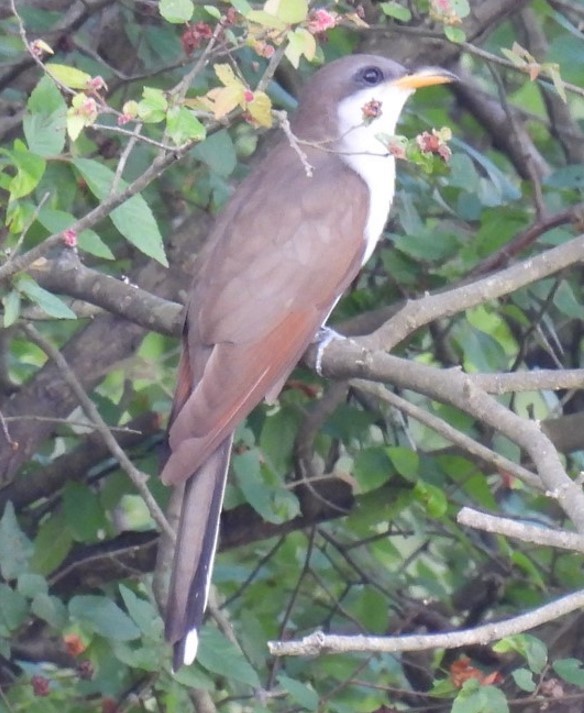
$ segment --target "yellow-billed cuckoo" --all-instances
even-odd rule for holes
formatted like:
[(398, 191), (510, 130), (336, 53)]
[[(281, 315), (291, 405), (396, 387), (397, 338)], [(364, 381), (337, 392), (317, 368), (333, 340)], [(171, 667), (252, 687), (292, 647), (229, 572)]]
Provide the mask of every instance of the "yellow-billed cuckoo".
[[(394, 194), (395, 161), (377, 136), (393, 133), (404, 104), (416, 88), (453, 81), (454, 76), (442, 69), (428, 67), (412, 73), (389, 59), (371, 55), (357, 55), (336, 60), (318, 71), (305, 85), (290, 124), (294, 140), (285, 135), (240, 185), (215, 224), (208, 241), (197, 261), (196, 273), (188, 302), (176, 391), (169, 427), (170, 454), (162, 473), (164, 483), (185, 486), (166, 615), (166, 639), (174, 645), (174, 670), (194, 660), (208, 595), (233, 433), (237, 425), (264, 398), (274, 398), (341, 296), (371, 254), (384, 227)], [(308, 177), (306, 162), (313, 168)]]

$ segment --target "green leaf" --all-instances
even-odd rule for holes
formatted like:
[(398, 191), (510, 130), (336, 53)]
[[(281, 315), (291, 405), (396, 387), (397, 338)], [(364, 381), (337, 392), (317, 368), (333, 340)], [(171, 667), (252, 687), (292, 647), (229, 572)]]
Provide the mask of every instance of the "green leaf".
[(446, 496), (440, 488), (418, 479), (413, 490), (416, 497), (422, 504), (430, 517), (439, 518), (443, 516), (447, 511), (448, 503)]
[(263, 476), (266, 471), (262, 469), (258, 449), (252, 449), (243, 453), (235, 455), (233, 459), (233, 468), (236, 480), (248, 503), (267, 521), (277, 524), (287, 521), (297, 515), (299, 511), (299, 506), (297, 498), (280, 484), (270, 485)]
[(283, 674), (279, 674), (277, 680), (284, 690), (288, 692), (294, 702), (298, 704), (303, 709), (311, 711), (317, 711), (319, 703), (319, 696), (314, 690), (305, 684), (297, 680), (291, 678)]
[(247, 17), (252, 10), (252, 6), (245, 0), (231, 0), (230, 4), (231, 4), (233, 8), (243, 16), (247, 18)]
[[(134, 195), (113, 211), (110, 215), (111, 220), (122, 235), (133, 245), (146, 255), (155, 259), (164, 266), (169, 266), (165, 255), (162, 237), (152, 211), (141, 195)], [(82, 175), (90, 189), (99, 200), (103, 200), (108, 197), (114, 178), (114, 173), (100, 162), (91, 159), (77, 158), (72, 162)], [(118, 191), (123, 191), (128, 185), (123, 181), (119, 181)]]
[(28, 195), (34, 190), (40, 181), (44, 173), (46, 166), (46, 161), (42, 158), (31, 152), (21, 140), (14, 141), (14, 149), (10, 152), (4, 149), (0, 149), (1, 153), (7, 155), (12, 161), (16, 169), (16, 175), (13, 176), (6, 187), (10, 194), (10, 200), (13, 201)]
[(410, 9), (393, 0), (389, 0), (391, 1), (379, 3), (384, 14), (401, 22), (408, 22), (412, 19), (412, 15)]
[(555, 661), (552, 665), (555, 672), (564, 680), (569, 683), (580, 687), (584, 687), (584, 669), (582, 661), (574, 658), (568, 658)]
[[(45, 206), (40, 211), (38, 217), (39, 222), (48, 230), (53, 234), (64, 231), (71, 227), (76, 221), (75, 216), (68, 212), (54, 209)], [(94, 231), (90, 229), (86, 229), (77, 235), (77, 246), (83, 251), (98, 257), (110, 260), (114, 259), (114, 255), (110, 249)]]
[(150, 123), (157, 123), (165, 120), (168, 107), (168, 101), (164, 92), (158, 88), (144, 87), (142, 100), (138, 103), (137, 107), (138, 115), (143, 122)]
[(506, 653), (510, 651), (517, 652), (526, 658), (530, 670), (537, 674), (541, 673), (546, 665), (548, 659), (547, 648), (543, 642), (534, 636), (527, 634), (520, 634), (512, 636), (506, 637), (493, 645), (493, 649), (498, 653)]
[(222, 130), (209, 135), (202, 143), (193, 148), (192, 155), (203, 162), (210, 168), (212, 172), (224, 178), (229, 177), (235, 169), (237, 164), (237, 157), (232, 139), (227, 130)]
[(262, 427), (259, 443), (260, 449), (271, 466), (278, 472), (286, 472), (291, 466), (292, 453), (300, 415), (299, 411), (293, 408), (283, 407), (266, 418)]
[(25, 597), (11, 588), (6, 584), (0, 582), (0, 635), (5, 636), (22, 625), (26, 619), (29, 608)]
[(286, 24), (274, 15), (262, 10), (253, 10), (253, 9), (247, 13), (246, 18), (249, 22), (256, 23), (270, 29), (275, 29), (281, 31), (286, 30)]
[(137, 596), (133, 591), (124, 585), (120, 585), (119, 590), (129, 615), (145, 636), (158, 640), (161, 638), (163, 626), (162, 619), (150, 601)]
[(450, 0), (450, 6), (451, 10), (455, 15), (461, 19), (467, 17), (470, 13), (470, 6), (468, 0)]
[(198, 663), (208, 671), (251, 686), (255, 688), (260, 686), (260, 681), (256, 672), (247, 661), (242, 653), (218, 631), (209, 626), (205, 626), (202, 630), (200, 636), (200, 644), (197, 659)]
[(72, 598), (68, 606), (70, 615), (80, 623), (90, 625), (94, 632), (102, 636), (119, 641), (127, 641), (139, 638), (141, 632), (129, 616), (125, 613), (110, 599), (104, 596), (92, 595), (80, 595)]
[(555, 188), (572, 188), (581, 190), (584, 189), (584, 164), (573, 164), (561, 168), (548, 175), (543, 181), (544, 185)]
[(454, 43), (460, 44), (466, 41), (466, 35), (464, 31), (460, 27), (456, 27), (451, 25), (444, 25), (444, 33), (448, 40)]
[(267, 0), (264, 6), (264, 11), (274, 16), (286, 24), (294, 24), (302, 22), (307, 18), (308, 12), (308, 0)]
[(536, 684), (533, 677), (533, 673), (527, 669), (523, 668), (519, 668), (512, 672), (512, 676), (517, 686), (522, 690), (528, 692), (533, 692), (536, 688)]
[(190, 21), (193, 15), (194, 9), (194, 3), (190, 0), (160, 0), (159, 5), (159, 11), (162, 16), (168, 22), (176, 24), (182, 24)]
[(303, 55), (308, 61), (312, 61), (315, 55), (317, 46), (314, 36), (307, 30), (301, 27), (297, 27), (292, 31), (287, 33), (288, 44), (285, 51), (285, 55), (292, 65), (297, 69), (301, 58)]
[(100, 501), (89, 487), (81, 483), (69, 482), (63, 490), (63, 512), (67, 525), (75, 540), (82, 542), (96, 542), (100, 532), (107, 529), (108, 523)]
[(112, 644), (112, 652), (117, 660), (133, 668), (145, 671), (160, 671), (164, 661), (163, 654), (163, 649), (160, 645), (154, 646), (145, 646), (123, 641), (114, 641)]
[(50, 316), (57, 319), (77, 319), (77, 316), (62, 300), (40, 286), (35, 280), (28, 275), (21, 275), (14, 281), (14, 285), (18, 291), (40, 307), (45, 312)]
[(584, 308), (577, 298), (570, 284), (566, 281), (562, 281), (554, 295), (553, 301), (557, 308), (568, 317), (580, 320), (584, 318)]
[(356, 476), (360, 487), (361, 492), (367, 492), (371, 490), (375, 490), (388, 481), (394, 470), (392, 463), (388, 455), (386, 448), (382, 447), (366, 448), (358, 452), (355, 459), (354, 470)]
[(493, 686), (481, 686), (478, 681), (471, 679), (465, 682), (453, 703), (451, 713), (509, 713), (509, 709), (507, 701), (503, 693), (498, 689)]
[(167, 131), (170, 138), (176, 145), (181, 145), (190, 140), (201, 141), (205, 138), (206, 132), (204, 125), (200, 122), (192, 111), (184, 107), (171, 107), (167, 113)]
[(92, 76), (74, 67), (54, 63), (50, 63), (45, 65), (48, 72), (52, 76), (59, 82), (69, 88), (74, 89), (85, 89), (88, 83), (91, 79)]
[(5, 328), (6, 328), (15, 323), (18, 318), (19, 318), (21, 309), (21, 300), (19, 292), (16, 290), (10, 290), (2, 299), (3, 309), (4, 307), (3, 324)]
[(0, 572), (5, 580), (12, 580), (29, 570), (29, 563), (33, 550), (33, 544), (21, 529), (15, 515), (13, 504), (9, 501), (6, 505), (0, 523), (0, 551), (2, 555), (0, 559)]
[(32, 570), (40, 574), (47, 575), (58, 567), (70, 551), (72, 544), (71, 534), (64, 521), (62, 514), (53, 514), (41, 524), (34, 542), (34, 551), (30, 565)]
[(65, 626), (68, 620), (67, 610), (65, 606), (58, 597), (50, 595), (46, 593), (40, 593), (36, 595), (31, 604), (31, 612), (36, 616), (42, 619), (55, 629), (62, 630)]
[(62, 152), (65, 142), (67, 107), (61, 94), (49, 76), (44, 76), (33, 90), (27, 103), (27, 113), (23, 119), (23, 130), (29, 149), (34, 153), (45, 158), (58, 155)]
[(24, 573), (19, 576), (17, 582), (17, 590), (24, 596), (32, 599), (35, 596), (40, 593), (46, 593), (48, 590), (48, 585), (46, 579), (41, 575), (33, 573)]
[(408, 480), (413, 481), (417, 479), (419, 475), (419, 457), (417, 453), (409, 448), (399, 446), (386, 448), (386, 452), (398, 473)]

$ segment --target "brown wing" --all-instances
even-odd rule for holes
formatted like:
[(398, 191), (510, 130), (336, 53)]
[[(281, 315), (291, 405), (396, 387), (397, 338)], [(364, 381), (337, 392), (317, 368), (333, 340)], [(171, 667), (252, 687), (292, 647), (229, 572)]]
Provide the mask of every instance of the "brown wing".
[(166, 483), (177, 483), (189, 477), (263, 397), (292, 370), (339, 297), (358, 271), (364, 250), (363, 230), (368, 212), (368, 193), (362, 180), (336, 157), (316, 151), (308, 157), (315, 167), (314, 177), (307, 178), (296, 154), (285, 143), (270, 153), (267, 161), (243, 183), (217, 223), (200, 264), (188, 308), (183, 361), (178, 378), (192, 379), (187, 399), (185, 385), (179, 383), (169, 438), (172, 453), (161, 476)]

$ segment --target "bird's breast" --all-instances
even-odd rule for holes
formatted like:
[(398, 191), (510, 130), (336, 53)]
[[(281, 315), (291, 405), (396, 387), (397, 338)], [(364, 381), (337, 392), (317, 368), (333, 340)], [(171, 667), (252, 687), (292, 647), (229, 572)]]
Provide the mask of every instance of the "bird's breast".
[(364, 181), (368, 187), (369, 199), (369, 209), (363, 237), (366, 243), (362, 264), (366, 263), (371, 256), (375, 248), (385, 226), (394, 195), (395, 183), (395, 159), (390, 154), (354, 153), (344, 157), (346, 162)]

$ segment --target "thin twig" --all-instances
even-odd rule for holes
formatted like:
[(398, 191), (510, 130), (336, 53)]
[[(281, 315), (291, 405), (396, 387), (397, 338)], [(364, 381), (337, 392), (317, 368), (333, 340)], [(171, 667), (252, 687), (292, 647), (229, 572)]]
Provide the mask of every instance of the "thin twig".
[(129, 477), (142, 497), (153, 519), (164, 532), (174, 541), (175, 535), (161, 509), (149, 490), (146, 484), (148, 476), (136, 468), (123, 451), (115, 439), (93, 403), (87, 394), (63, 355), (42, 335), (31, 324), (21, 326), (24, 332), (30, 340), (42, 349), (45, 353), (55, 364), (61, 373), (63, 379), (76, 396), (84, 413), (102, 437), (112, 454)]
[(506, 472), (532, 487), (541, 491), (544, 487), (540, 478), (528, 470), (483, 445), (450, 425), (442, 419), (400, 397), (382, 385), (363, 380), (356, 379), (351, 381), (351, 385), (372, 394), (412, 417), (419, 422), (429, 427), (452, 443), (459, 446), (472, 455), (493, 466), (498, 470)]
[(300, 147), (300, 143), (296, 136), (292, 132), (288, 118), (287, 111), (273, 111), (274, 116), (278, 119), (279, 124), (286, 136), (292, 149), (295, 151), (299, 158), (307, 176), (309, 178), (313, 176), (313, 167), (309, 162), (306, 155)]

